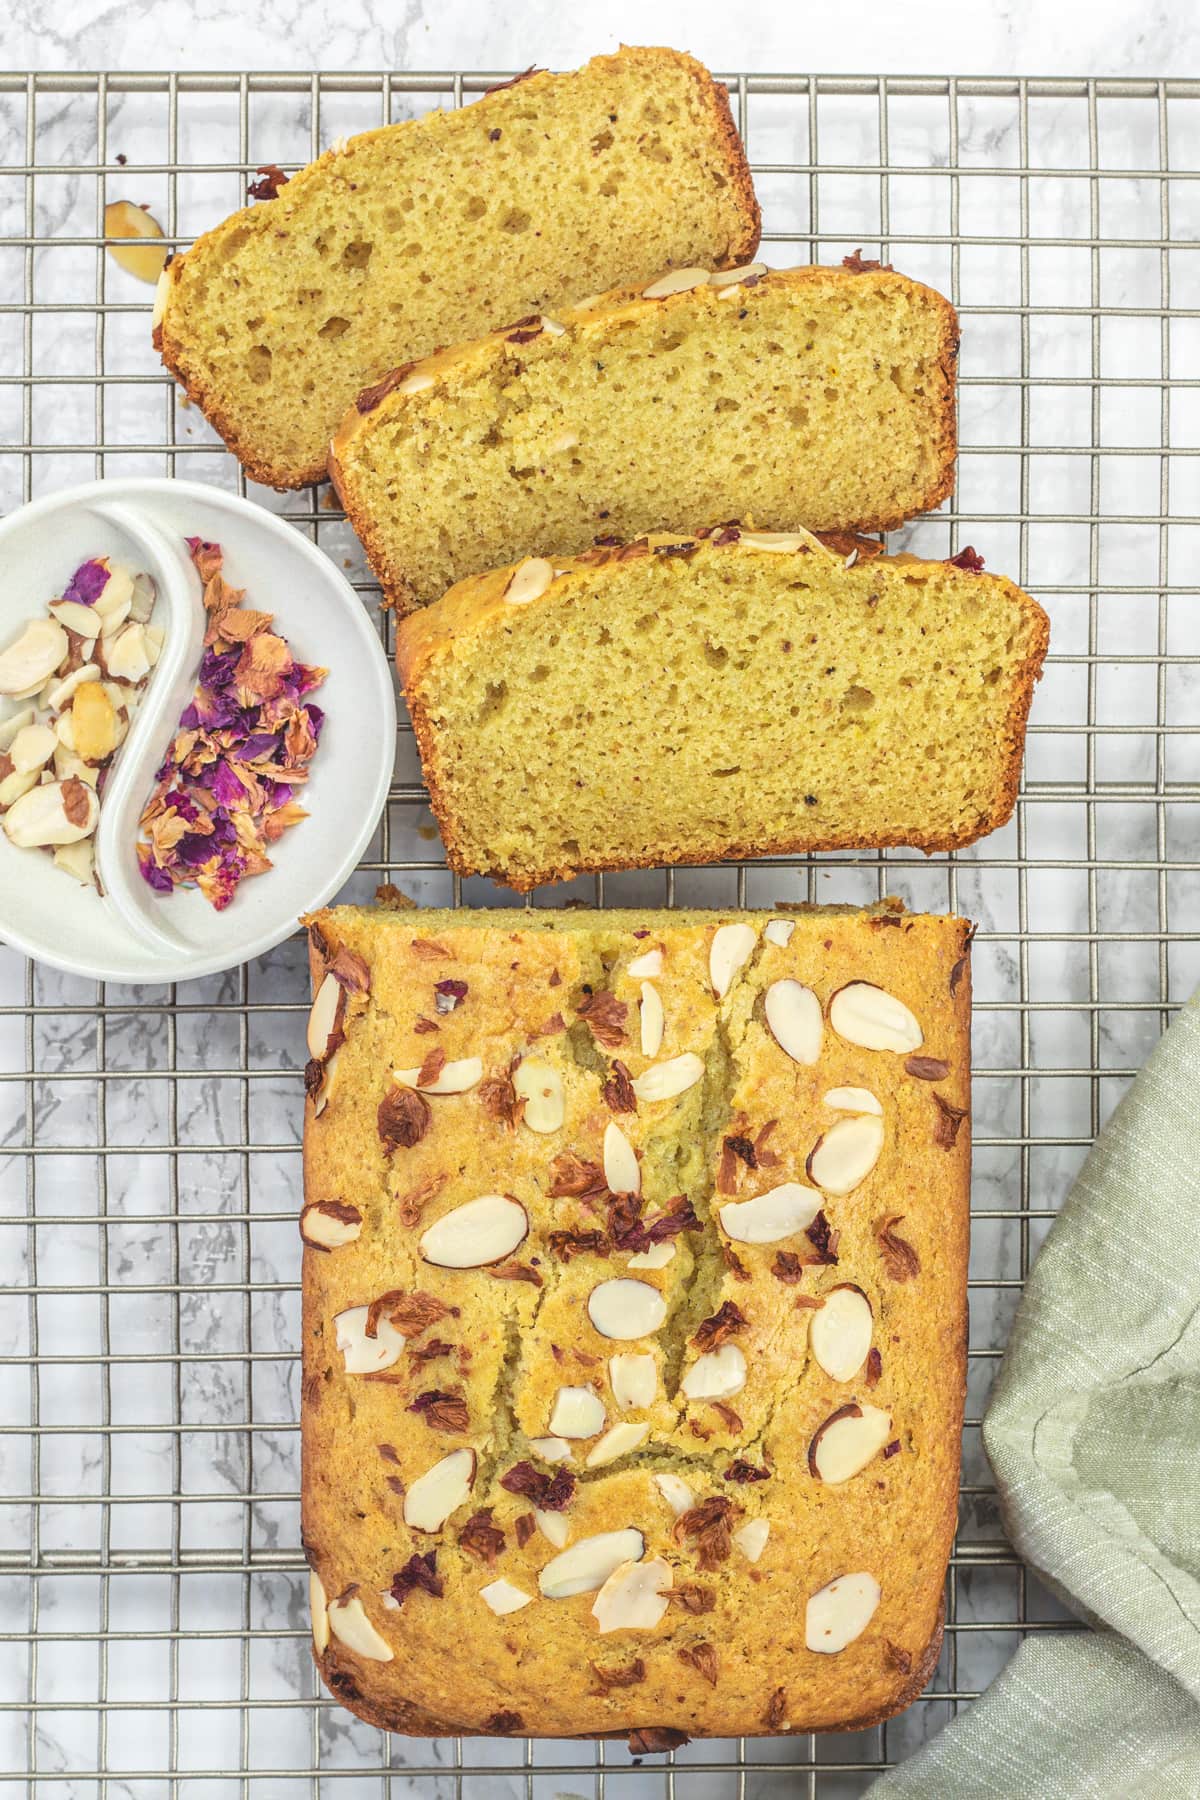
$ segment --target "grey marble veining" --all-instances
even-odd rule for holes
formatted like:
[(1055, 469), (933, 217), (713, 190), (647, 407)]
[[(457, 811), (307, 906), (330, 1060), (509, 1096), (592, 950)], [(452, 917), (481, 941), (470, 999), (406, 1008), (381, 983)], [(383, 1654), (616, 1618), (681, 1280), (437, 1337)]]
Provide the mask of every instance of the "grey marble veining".
[[(0, 1767), (66, 1774), (30, 1794), (100, 1795), (92, 1770), (138, 1800), (169, 1793), (168, 1772), (242, 1773), (262, 1795), (305, 1795), (312, 1766), (333, 1771), (322, 1792), (502, 1799), (597, 1792), (590, 1747), (542, 1745), (527, 1776), (522, 1744), (466, 1745), (464, 1776), (454, 1744), (389, 1740), (313, 1697), (297, 1517), (299, 1082), (306, 983), (303, 950), (294, 940), (246, 969), (169, 991), (105, 989), (0, 952), (0, 1075), (0, 1128), (1, 1356), (0, 1518), (4, 1628), (41, 1637), (0, 1658)], [(1161, 522), (1164, 428), (1184, 455), (1165, 466), (1168, 516), (1200, 516), (1200, 393), (1162, 383), (1200, 368), (1195, 256), (1200, 204), (1200, 100), (1105, 99), (996, 96), (959, 97), (952, 145), (946, 96), (893, 96), (887, 110), (889, 160), (888, 209), (899, 267), (958, 293), (965, 312), (957, 537), (1044, 596), (1055, 650), (1035, 704), (1020, 817), (958, 859), (827, 857), (807, 867), (749, 866), (746, 901), (866, 900), (885, 890), (976, 918), (972, 1346), (968, 1414), (978, 1420), (1031, 1255), (1094, 1135), (1200, 968), (1195, 800), (1166, 792), (1200, 777), (1194, 526)], [(721, 69), (844, 69), (1181, 75), (1198, 68), (1200, 25), (1191, 7), (1002, 4), (962, 10), (851, 5), (826, 15), (769, 7), (478, 8), (450, 5), (231, 8), (224, 0), (106, 8), (71, 0), (54, 16), (24, 0), (13, 8), (3, 52), (8, 68), (392, 68), (566, 66), (623, 38), (686, 44)], [(37, 97), (31, 253), (2, 240), (26, 233), (25, 95), (0, 92), (0, 372), (27, 366), (20, 299), (33, 281), (32, 370), (63, 379), (31, 390), (27, 463), (20, 386), (0, 384), (0, 508), (98, 473), (161, 472), (170, 441), (180, 474), (234, 488), (238, 473), (203, 420), (161, 384), (112, 381), (98, 413), (91, 376), (146, 376), (148, 295), (91, 246), (104, 198), (144, 201), (185, 238), (241, 201), (241, 176), (189, 167), (239, 160), (237, 95), (181, 95), (176, 116), (178, 176), (54, 172), (65, 164), (166, 162), (170, 115), (165, 94), (62, 95)], [(976, 1424), (968, 1425), (954, 1623), (933, 1691), (967, 1693), (985, 1685), (1015, 1647), (1021, 1576), (997, 1548), (1001, 1528)], [(879, 177), (821, 177), (816, 218), (807, 174), (761, 177), (771, 262), (839, 254), (881, 238)], [(821, 1800), (861, 1794), (869, 1776), (853, 1765), (904, 1756), (946, 1721), (948, 1702), (927, 1698), (883, 1731), (818, 1741)], [(426, 805), (394, 801), (370, 861), (413, 864), (398, 879), (421, 904), (446, 904), (452, 892)], [(247, 159), (303, 162), (314, 140), (310, 95), (255, 93), (248, 116)], [(880, 112), (874, 96), (826, 96), (817, 117), (820, 160), (853, 168), (880, 160)], [(803, 96), (764, 93), (748, 101), (749, 150), (758, 165), (806, 163), (811, 119)], [(806, 1740), (757, 1743), (745, 1791), (757, 1800), (806, 1791)], [(676, 1791), (719, 1800), (736, 1792), (736, 1744), (680, 1751)], [(322, 96), (318, 140), (379, 122), (379, 92)], [(641, 1800), (665, 1793), (664, 1775), (607, 1746), (608, 1791)], [(340, 516), (320, 505), (305, 527), (367, 589), (361, 553)], [(675, 901), (728, 905), (738, 895), (735, 871), (678, 871)], [(662, 875), (608, 877), (607, 904), (663, 900)], [(947, 522), (933, 518), (895, 535), (896, 546), (946, 553)], [(1086, 179), (1093, 134), (1101, 169), (1156, 171), (1165, 152), (1180, 178)], [(1029, 1580), (1025, 1616), (1056, 1621), (1057, 1602)], [(250, 489), (272, 511), (299, 514), (308, 500)], [(419, 775), (410, 735), (400, 735), (397, 780)], [(178, 1788), (190, 1798), (231, 1791), (200, 1777)], [(347, 896), (368, 899), (381, 870), (356, 875)], [(393, 117), (420, 108), (397, 74)], [(1156, 248), (1165, 191), (1173, 250)], [(591, 880), (545, 898), (597, 899)], [(466, 882), (467, 904), (496, 898), (486, 882)], [(18, 1707), (36, 1700), (32, 1739)], [(112, 1702), (98, 1736), (95, 1696)], [(959, 243), (946, 243), (955, 193)], [(1094, 333), (1091, 305), (1112, 310)]]

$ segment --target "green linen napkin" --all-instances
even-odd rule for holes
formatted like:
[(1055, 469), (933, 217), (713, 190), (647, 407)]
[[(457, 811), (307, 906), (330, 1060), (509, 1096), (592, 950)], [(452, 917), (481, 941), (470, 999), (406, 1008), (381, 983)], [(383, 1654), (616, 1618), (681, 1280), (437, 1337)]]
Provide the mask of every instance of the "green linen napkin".
[(984, 1442), (996, 1476), (1009, 1537), (1020, 1554), (1092, 1631), (1035, 1634), (979, 1700), (903, 1766), (873, 1783), (869, 1800), (1192, 1800), (1200, 1796), (1200, 994), (1183, 1009), (1097, 1141), (1031, 1272), (984, 1422)]

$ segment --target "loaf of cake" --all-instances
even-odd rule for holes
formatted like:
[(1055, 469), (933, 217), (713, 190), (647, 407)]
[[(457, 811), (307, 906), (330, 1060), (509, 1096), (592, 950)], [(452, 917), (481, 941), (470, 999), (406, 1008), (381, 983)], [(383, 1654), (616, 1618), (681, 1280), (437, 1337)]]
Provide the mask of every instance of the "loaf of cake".
[(559, 557), (662, 527), (690, 528), (730, 515), (753, 519), (761, 529), (883, 530), (940, 503), (954, 486), (957, 317), (944, 297), (899, 274), (855, 262), (854, 267), (769, 270), (760, 263), (722, 274), (695, 267), (549, 315), (533, 313), (483, 339), (405, 366), (359, 397), (330, 446), (330, 475), (388, 597), (402, 610), (430, 602), (460, 578), (529, 554)]
[(969, 926), (960, 918), (913, 915), (889, 903), (772, 913), (328, 909), (309, 921), (313, 984), (304, 1144), (303, 1517), (317, 1661), (331, 1692), (362, 1717), (390, 1731), (565, 1736), (629, 1732), (634, 1749), (666, 1748), (687, 1736), (864, 1729), (909, 1703), (927, 1682), (939, 1653), (944, 1573), (954, 1528), (965, 1366), (969, 1151)]
[(625, 48), (564, 76), (534, 71), (464, 108), (389, 126), (340, 142), (288, 182), (271, 176), (257, 188), (272, 198), (232, 216), (166, 267), (155, 312), (155, 340), (165, 363), (256, 480), (287, 489), (324, 477), (329, 438), (358, 391), (401, 361), (621, 282), (646, 283), (665, 265), (732, 266), (752, 256), (759, 240), (759, 211), (724, 89), (692, 58), (667, 49)]
[(950, 563), (878, 556), (878, 545), (800, 533), (770, 534), (726, 526), (693, 539), (663, 533), (565, 559), (533, 559), (460, 583), (438, 602), (399, 622), (397, 657), (433, 807), (452, 869), (488, 875), (520, 890), (587, 871), (907, 844), (929, 851), (962, 847), (1008, 820), (1017, 791), (1026, 717), (1047, 644), (1047, 619), (1035, 601), (1003, 577), (981, 573), (973, 551)]

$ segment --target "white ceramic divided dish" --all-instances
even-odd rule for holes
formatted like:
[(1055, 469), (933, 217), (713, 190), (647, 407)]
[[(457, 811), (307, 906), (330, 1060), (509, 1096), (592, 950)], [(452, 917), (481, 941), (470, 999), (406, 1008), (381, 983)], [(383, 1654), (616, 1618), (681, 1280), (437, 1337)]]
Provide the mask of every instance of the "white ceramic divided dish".
[[(0, 645), (7, 644), (62, 591), (80, 562), (104, 554), (153, 575), (158, 589), (153, 621), (167, 632), (164, 647), (106, 784), (96, 838), (97, 865), (107, 893), (83, 887), (42, 852), (18, 849), (0, 831), (0, 937), (37, 960), (90, 977), (127, 983), (163, 983), (195, 978), (238, 965), (272, 948), (295, 930), (299, 914), (325, 904), (349, 877), (366, 847), (385, 802), (394, 764), (396, 713), (392, 674), (380, 641), (358, 597), (338, 569), (297, 530), (247, 500), (194, 483), (148, 478), (93, 483), (39, 500), (0, 522)], [(223, 572), (232, 585), (247, 590), (246, 605), (270, 612), (297, 660), (330, 671), (311, 699), (325, 712), (325, 725), (301, 800), (311, 813), (271, 847), (272, 870), (241, 883), (230, 906), (218, 914), (195, 888), (159, 896), (141, 879), (136, 860), (138, 818), (194, 686), (205, 627), (200, 585), (183, 542), (188, 535), (219, 542), (225, 553)], [(0, 696), (0, 720), (24, 704)]]

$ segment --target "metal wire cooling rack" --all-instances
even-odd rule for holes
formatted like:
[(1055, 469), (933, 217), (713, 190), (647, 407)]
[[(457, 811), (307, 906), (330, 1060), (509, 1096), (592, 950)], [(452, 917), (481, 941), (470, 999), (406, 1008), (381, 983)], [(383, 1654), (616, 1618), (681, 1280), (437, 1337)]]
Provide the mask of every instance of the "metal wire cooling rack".
[[(971, 1365), (960, 1531), (949, 1579), (946, 1649), (928, 1697), (884, 1729), (849, 1736), (696, 1745), (637, 1767), (621, 1745), (413, 1742), (368, 1731), (320, 1694), (309, 1665), (297, 1526), (296, 1213), (304, 964), (297, 942), (230, 977), (162, 991), (96, 987), (0, 953), (0, 1778), (33, 1796), (302, 1795), (728, 1797), (855, 1796), (980, 1691), (1024, 1634), (1060, 1626), (1061, 1612), (1005, 1544), (979, 1439), (978, 1418), (1030, 1260), (1095, 1132), (1197, 975), (1200, 615), (1184, 578), (1198, 552), (1200, 82), (728, 77), (763, 201), (770, 261), (833, 260), (859, 246), (950, 292), (963, 314), (960, 481), (955, 505), (897, 538), (940, 555), (969, 542), (1041, 596), (1053, 615), (1053, 650), (1036, 706), (1016, 819), (969, 854), (928, 860), (902, 852), (596, 880), (535, 898), (769, 904), (788, 898), (868, 899), (886, 891), (978, 918)], [(180, 404), (147, 347), (149, 296), (104, 255), (104, 201), (146, 202), (178, 243), (237, 206), (259, 163), (301, 164), (336, 135), (478, 94), (497, 75), (0, 75), (0, 506), (97, 474), (175, 471), (231, 488), (241, 477), (200, 418)], [(446, 874), (405, 728), (387, 815), (352, 893), (394, 877), (425, 903), (479, 902), (490, 890)], [(345, 524), (320, 491), (286, 498), (257, 492), (350, 569), (369, 607), (376, 597)]]

